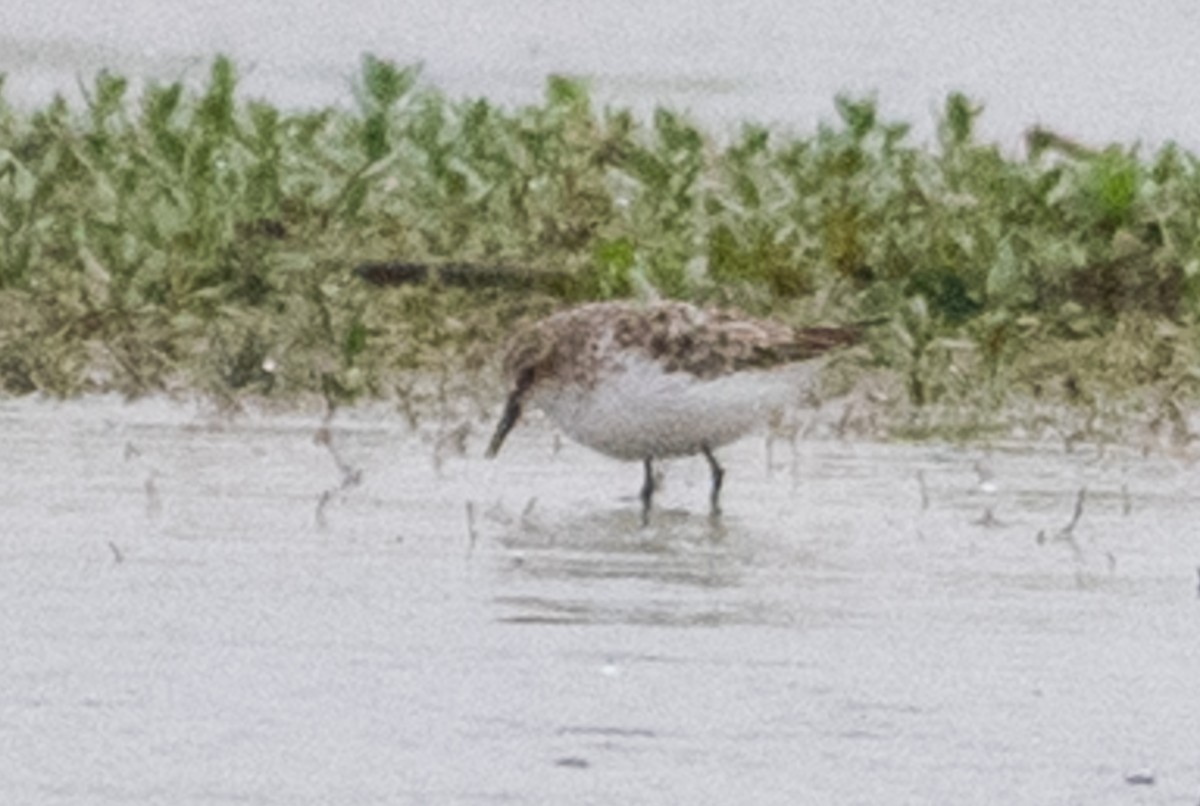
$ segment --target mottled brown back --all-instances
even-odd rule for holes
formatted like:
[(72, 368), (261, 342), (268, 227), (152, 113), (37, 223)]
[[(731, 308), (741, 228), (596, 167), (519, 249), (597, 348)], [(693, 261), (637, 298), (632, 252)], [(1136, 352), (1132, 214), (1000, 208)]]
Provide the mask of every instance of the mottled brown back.
[(519, 334), (510, 347), (505, 369), (514, 378), (522, 369), (535, 368), (551, 372), (558, 381), (591, 385), (600, 366), (614, 357), (603, 348), (608, 339), (623, 349), (640, 351), (650, 359), (662, 361), (666, 372), (685, 371), (707, 380), (745, 369), (763, 369), (817, 357), (832, 350), (857, 344), (863, 336), (862, 326), (804, 328), (799, 330), (776, 322), (746, 318), (728, 312), (704, 310), (687, 303), (668, 301), (642, 305), (625, 302), (592, 303), (552, 315)]

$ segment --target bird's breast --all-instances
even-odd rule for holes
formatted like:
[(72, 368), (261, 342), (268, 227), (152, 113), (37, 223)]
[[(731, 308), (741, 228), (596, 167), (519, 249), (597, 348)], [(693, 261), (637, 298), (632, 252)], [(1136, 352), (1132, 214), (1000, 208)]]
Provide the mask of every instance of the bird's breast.
[(662, 363), (630, 351), (605, 364), (602, 372), (589, 379), (567, 378), (557, 382), (551, 378), (534, 391), (532, 399), (570, 438), (600, 452), (624, 460), (691, 455), (732, 442), (762, 423), (770, 412), (797, 399), (811, 381), (815, 368), (804, 365), (777, 371), (744, 371), (704, 379), (683, 370), (667, 371)]

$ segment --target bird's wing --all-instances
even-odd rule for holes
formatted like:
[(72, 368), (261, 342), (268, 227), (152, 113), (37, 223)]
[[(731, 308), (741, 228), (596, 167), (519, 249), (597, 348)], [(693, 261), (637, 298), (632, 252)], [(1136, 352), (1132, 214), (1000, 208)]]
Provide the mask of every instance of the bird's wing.
[(639, 317), (638, 325), (646, 330), (639, 342), (651, 358), (663, 361), (667, 371), (683, 370), (705, 378), (716, 377), (744, 369), (761, 369), (815, 358), (832, 350), (857, 344), (862, 338), (864, 326), (793, 328), (778, 322), (750, 318), (726, 311), (706, 311), (687, 305), (662, 304), (653, 315)]

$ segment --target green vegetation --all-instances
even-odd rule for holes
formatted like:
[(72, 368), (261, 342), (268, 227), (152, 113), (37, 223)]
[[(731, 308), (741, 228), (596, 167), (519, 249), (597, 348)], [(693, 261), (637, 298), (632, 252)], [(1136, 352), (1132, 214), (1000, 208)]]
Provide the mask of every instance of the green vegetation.
[[(912, 144), (905, 125), (880, 120), (871, 100), (837, 99), (838, 120), (802, 137), (747, 124), (731, 142), (719, 142), (673, 111), (660, 109), (646, 122), (624, 109), (596, 110), (581, 82), (552, 77), (541, 105), (509, 110), (480, 100), (455, 101), (419, 84), (417, 71), (366, 57), (352, 109), (288, 112), (237, 96), (235, 65), (217, 58), (205, 88), (193, 93), (180, 84), (151, 87), (135, 99), (122, 76), (98, 75), (81, 110), (59, 99), (31, 113), (0, 104), (0, 387), (6, 394), (195, 391), (225, 399), (322, 397), (332, 404), (373, 396), (401, 400), (414, 408), (474, 389), (514, 320), (572, 301), (647, 293), (734, 305), (799, 323), (890, 316), (864, 362), (887, 381), (888, 399), (910, 434), (932, 427), (930, 411), (1000, 412), (1032, 401), (1096, 411), (1178, 409), (1194, 396), (1200, 345), (1200, 161), (1175, 146), (1146, 157), (1135, 148), (1088, 149), (1047, 131), (1031, 131), (1025, 158), (1013, 158), (973, 136), (980, 107), (958, 94), (947, 98), (935, 147)], [(349, 270), (365, 260), (399, 260), (559, 271), (570, 281), (536, 293), (420, 287), (381, 292), (358, 283)]]

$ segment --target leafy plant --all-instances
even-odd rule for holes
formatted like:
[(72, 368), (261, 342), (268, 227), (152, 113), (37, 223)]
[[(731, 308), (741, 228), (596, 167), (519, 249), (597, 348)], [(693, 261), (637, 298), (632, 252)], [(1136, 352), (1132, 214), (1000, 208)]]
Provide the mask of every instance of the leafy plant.
[[(1029, 133), (1027, 155), (1015, 158), (976, 136), (983, 105), (958, 93), (947, 97), (933, 146), (913, 144), (907, 123), (885, 120), (873, 98), (836, 97), (833, 119), (809, 133), (791, 134), (748, 122), (733, 137), (715, 138), (675, 109), (657, 109), (647, 120), (621, 108), (597, 109), (585, 80), (552, 75), (540, 102), (510, 109), (483, 98), (453, 100), (422, 83), (420, 70), (366, 56), (349, 106), (291, 111), (240, 95), (236, 64), (217, 57), (202, 84), (152, 84), (135, 98), (125, 76), (97, 74), (80, 107), (58, 98), (29, 113), (0, 102), (0, 387), (10, 394), (72, 395), (105, 388), (135, 394), (191, 387), (224, 396), (321, 397), (332, 405), (366, 396), (443, 399), (457, 369), (478, 373), (515, 320), (583, 299), (652, 295), (717, 301), (797, 320), (891, 316), (875, 347), (876, 368), (901, 380), (906, 405), (926, 408), (1005, 400), (1019, 387), (1035, 397), (1063, 388), (1067, 403), (1141, 394), (1136, 384), (1163, 385), (1171, 399), (1194, 392), (1183, 367), (1200, 339), (1200, 160), (1175, 145), (1148, 156), (1135, 148), (1086, 146), (1039, 128)], [(366, 259), (468, 264), (560, 278), (515, 296), (498, 290), (417, 288), (382, 294), (356, 285), (348, 269)], [(1084, 348), (1110, 351), (1108, 363), (1075, 360)], [(424, 372), (440, 379), (433, 397), (418, 394)], [(1144, 321), (1171, 328), (1168, 350), (1154, 332)], [(464, 395), (478, 395), (478, 384), (463, 381)]]

